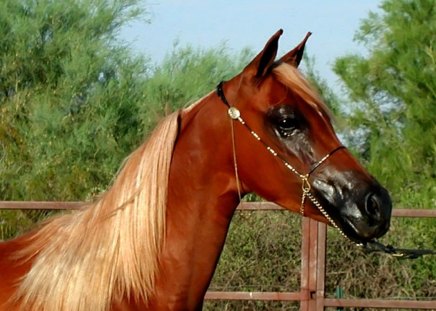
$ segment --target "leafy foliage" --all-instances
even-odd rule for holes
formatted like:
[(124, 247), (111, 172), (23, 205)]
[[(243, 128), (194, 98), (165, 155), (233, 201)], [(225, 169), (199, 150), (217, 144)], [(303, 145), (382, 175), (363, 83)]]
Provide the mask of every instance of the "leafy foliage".
[(206, 50), (198, 49), (188, 46), (181, 47), (175, 44), (174, 48), (164, 59), (161, 65), (157, 66), (153, 71), (146, 84), (145, 83), (144, 94), (148, 106), (141, 109), (145, 127), (155, 125), (152, 121), (157, 115), (187, 106), (213, 90), (219, 81), (229, 78), (239, 72), (246, 63), (251, 55), (250, 51), (246, 50), (241, 51), (237, 56), (229, 54), (225, 45), (221, 45), (211, 49)]
[[(396, 206), (426, 208), (433, 208), (436, 203), (436, 124), (434, 120), (436, 113), (436, 81), (433, 74), (436, 70), (435, 55), (436, 8), (433, 1), (386, 0), (381, 4), (381, 13), (372, 13), (363, 21), (355, 39), (369, 50), (366, 56), (353, 55), (337, 58), (334, 69), (344, 83), (348, 96), (348, 102), (342, 110), (349, 120), (347, 138), (371, 172), (389, 189), (395, 200)], [(367, 283), (367, 288), (356, 289), (356, 285), (348, 284), (349, 291), (354, 291), (354, 296), (372, 297), (377, 295), (417, 297), (435, 297), (434, 271), (434, 262), (430, 258), (415, 261), (411, 264), (378, 261), (373, 263), (373, 267), (380, 266), (382, 273), (368, 268), (368, 273), (379, 279), (390, 280), (400, 283), (401, 287), (393, 285), (389, 288), (379, 288)], [(387, 237), (395, 245), (400, 245), (411, 248), (436, 248), (435, 240), (436, 228), (434, 218), (420, 221), (406, 219), (401, 221), (395, 221)], [(387, 265), (395, 267), (394, 271), (386, 270)], [(350, 281), (356, 277), (351, 274), (346, 276)]]
[[(83, 1), (72, 0), (60, 1), (5, 0), (0, 3), (0, 194), (1, 200), (84, 200), (105, 188), (115, 173), (121, 161), (139, 142), (143, 136), (142, 123), (138, 111), (144, 100), (143, 91), (148, 66), (145, 59), (131, 57), (128, 50), (116, 41), (116, 34), (121, 26), (142, 13), (137, 0), (105, 0)], [(17, 233), (11, 227), (16, 222), (21, 230), (47, 213), (2, 211), (0, 225), (3, 239)]]
[(349, 112), (351, 131), (348, 135), (359, 138), (354, 140), (362, 157), (367, 161), (369, 169), (385, 183), (387, 184), (398, 201), (405, 205), (421, 207), (429, 207), (435, 205), (436, 189), (436, 124), (434, 120), (436, 113), (436, 80), (434, 79), (436, 50), (434, 35), (436, 31), (436, 8), (433, 1), (385, 0), (381, 6), (383, 12), (379, 14), (372, 13), (363, 22), (355, 37), (358, 42), (364, 44), (369, 51), (368, 56), (350, 55), (337, 59), (334, 68), (345, 84), (351, 104), (345, 109)]
[(2, 164), (0, 168), (0, 196), (5, 200), (76, 200), (85, 198), (108, 183), (120, 161), (138, 142), (142, 136), (141, 123), (137, 112), (142, 101), (146, 66), (143, 59), (129, 57), (126, 48), (114, 45), (116, 30), (129, 19), (140, 14), (136, 1), (73, 1), (24, 1), (7, 0), (1, 2), (0, 17), (1, 30), (0, 41), (0, 140), (2, 144)]

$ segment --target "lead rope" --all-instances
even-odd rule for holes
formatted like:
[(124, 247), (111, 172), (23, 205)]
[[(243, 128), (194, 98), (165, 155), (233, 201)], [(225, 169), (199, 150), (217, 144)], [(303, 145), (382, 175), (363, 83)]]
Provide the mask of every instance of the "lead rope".
[[(303, 175), (299, 172), (272, 148), (262, 141), (258, 134), (251, 129), (242, 118), (239, 110), (235, 107), (230, 105), (225, 96), (222, 87), (224, 82), (221, 82), (217, 87), (217, 94), (220, 98), (228, 107), (228, 115), (230, 116), (233, 156), (235, 175), (239, 200), (242, 200), (236, 153), (236, 146), (233, 120), (236, 120), (246, 127), (254, 138), (263, 144), (266, 149), (275, 157), (281, 160), (285, 167), (298, 176), (302, 181), (302, 197), (300, 207), (300, 214), (304, 217), (304, 209), (306, 198), (310, 200), (322, 214), (339, 233), (344, 237), (349, 240), (346, 234), (339, 227), (313, 195), (311, 192), (311, 185), (309, 181), (310, 174), (314, 172), (318, 167), (337, 151), (346, 147), (342, 146), (339, 146), (327, 154), (313, 166), (309, 173)], [(385, 245), (375, 240), (363, 244), (352, 241), (356, 246), (363, 247), (366, 253), (381, 252), (402, 259), (415, 259), (427, 255), (436, 255), (436, 251), (428, 249), (404, 249), (396, 248), (391, 245)]]

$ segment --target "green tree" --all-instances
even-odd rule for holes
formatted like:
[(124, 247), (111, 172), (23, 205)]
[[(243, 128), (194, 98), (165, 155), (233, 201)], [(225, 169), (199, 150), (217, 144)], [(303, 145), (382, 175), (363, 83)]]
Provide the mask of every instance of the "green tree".
[(388, 186), (396, 199), (403, 204), (420, 207), (430, 207), (435, 204), (436, 190), (436, 125), (435, 121), (436, 111), (436, 80), (434, 76), (436, 69), (435, 61), (436, 57), (435, 35), (436, 31), (436, 9), (435, 2), (431, 0), (385, 0), (381, 5), (381, 13), (371, 13), (362, 23), (354, 39), (366, 47), (368, 51), (367, 56), (353, 55), (342, 57), (336, 60), (334, 70), (344, 82), (351, 103), (343, 109), (349, 114), (351, 131), (347, 135), (353, 138), (361, 155), (367, 162), (369, 169)]
[[(148, 66), (145, 59), (132, 57), (127, 49), (116, 38), (119, 28), (133, 19), (144, 15), (139, 0), (67, 0), (63, 1), (47, 0), (2, 0), (0, 4), (0, 200), (80, 200), (85, 199), (105, 188), (117, 170), (123, 158), (137, 145), (144, 135), (141, 116), (137, 113), (144, 100), (143, 92)], [(40, 213), (0, 211), (0, 238), (10, 237), (16, 233), (16, 229), (24, 228), (40, 217)]]
[(144, 59), (131, 57), (127, 49), (116, 42), (116, 35), (121, 26), (142, 14), (137, 0), (96, 0), (90, 1), (68, 0), (64, 1), (46, 0), (37, 1), (25, 0), (5, 0), (0, 3), (0, 138), (1, 145), (0, 196), (2, 200), (73, 200), (85, 199), (93, 189), (102, 187), (108, 183), (122, 159), (142, 137), (141, 121), (137, 113), (143, 95), (142, 91), (147, 67)]
[[(436, 33), (436, 6), (433, 0), (383, 0), (380, 13), (371, 13), (362, 23), (354, 39), (366, 47), (367, 51), (366, 56), (352, 55), (338, 58), (335, 63), (334, 70), (344, 82), (348, 96), (348, 104), (343, 106), (342, 111), (349, 116), (349, 131), (347, 135), (371, 172), (389, 189), (394, 198), (395, 206), (426, 208), (433, 208), (436, 202), (436, 81), (434, 77), (436, 70), (436, 43), (434, 34)], [(411, 247), (436, 248), (435, 236), (436, 228), (434, 219), (423, 220), (395, 219), (387, 238), (391, 243)], [(434, 286), (430, 280), (435, 280), (435, 262), (431, 260), (420, 260), (407, 267), (403, 265), (397, 268), (408, 274), (407, 295), (412, 296), (419, 292), (421, 297), (434, 297)]]
[(233, 55), (229, 53), (227, 47), (221, 44), (213, 48), (207, 49), (195, 48), (189, 45), (182, 47), (176, 42), (172, 50), (164, 59), (161, 65), (156, 68), (147, 83), (146, 92), (147, 100), (152, 107), (164, 107), (171, 110), (185, 106), (205, 95), (214, 89), (219, 81), (231, 78), (235, 75), (246, 65), (253, 54), (247, 49), (242, 50), (239, 54)]

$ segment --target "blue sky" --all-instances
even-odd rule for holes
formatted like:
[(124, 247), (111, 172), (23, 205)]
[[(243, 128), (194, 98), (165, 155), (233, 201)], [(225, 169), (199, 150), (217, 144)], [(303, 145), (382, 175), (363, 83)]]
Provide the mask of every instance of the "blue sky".
[(297, 45), (309, 30), (313, 33), (307, 45), (307, 52), (316, 59), (316, 70), (328, 81), (330, 85), (336, 88), (337, 80), (331, 69), (334, 59), (349, 53), (363, 53), (364, 49), (352, 41), (362, 19), (368, 16), (369, 11), (379, 11), (380, 0), (363, 0), (359, 1), (343, 0), (307, 0), (303, 1), (289, 0), (270, 1), (250, 0), (216, 1), (206, 0), (153, 0), (145, 3), (150, 15), (151, 23), (135, 22), (124, 28), (120, 35), (122, 39), (128, 42), (135, 53), (143, 53), (149, 56), (154, 63), (159, 63), (172, 48), (176, 39), (182, 46), (188, 44), (204, 48), (213, 47), (225, 42), (230, 50), (237, 52), (247, 46), (256, 52), (262, 48), (270, 36), (280, 28), (284, 29), (284, 34), (281, 38), (279, 49), (280, 53), (284, 53)]

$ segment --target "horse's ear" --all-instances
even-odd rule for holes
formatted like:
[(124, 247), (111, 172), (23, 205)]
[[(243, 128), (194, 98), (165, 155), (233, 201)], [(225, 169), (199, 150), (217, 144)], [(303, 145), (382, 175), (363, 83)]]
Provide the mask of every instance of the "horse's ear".
[(308, 32), (305, 37), (299, 45), (298, 45), (292, 50), (283, 56), (280, 60), (280, 62), (284, 62), (296, 67), (298, 67), (299, 64), (303, 56), (305, 46), (306, 42), (311, 35), (313, 33), (309, 32)]
[(244, 71), (252, 73), (257, 78), (262, 78), (269, 70), (274, 63), (278, 48), (278, 41), (284, 30), (281, 29), (275, 33), (268, 41), (263, 49), (250, 63), (244, 70)]

